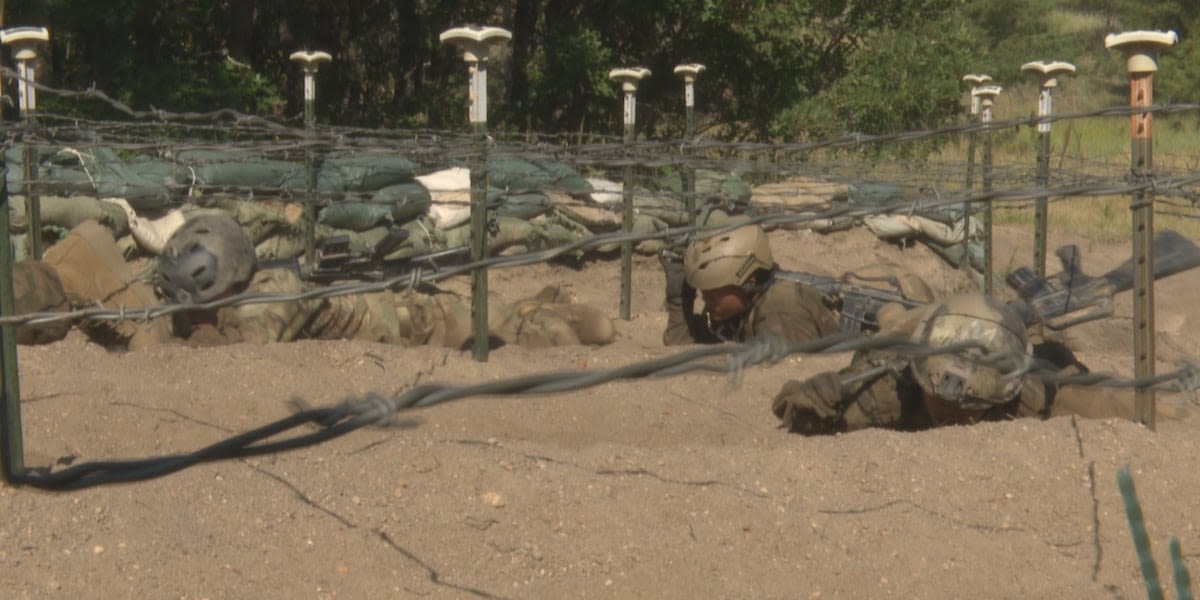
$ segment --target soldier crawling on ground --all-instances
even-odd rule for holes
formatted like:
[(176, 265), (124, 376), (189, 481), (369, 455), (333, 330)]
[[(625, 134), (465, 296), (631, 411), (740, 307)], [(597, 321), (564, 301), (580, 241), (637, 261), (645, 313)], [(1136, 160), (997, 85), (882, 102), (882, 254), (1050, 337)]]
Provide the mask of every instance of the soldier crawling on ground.
[[(165, 302), (204, 303), (244, 292), (295, 294), (311, 289), (296, 271), (285, 268), (259, 268), (251, 240), (231, 216), (208, 214), (192, 217), (170, 237), (154, 269), (154, 287), (138, 277), (123, 259), (110, 231), (95, 221), (83, 222), (47, 251), (42, 261), (22, 261), (14, 267), (18, 313), (99, 307), (137, 309)], [(174, 319), (157, 319), (147, 322), (82, 320), (78, 324), (93, 340), (108, 347), (138, 348), (179, 340), (195, 345), (284, 342), (302, 339), (354, 339), (406, 345), (435, 345), (459, 349), (471, 345), (469, 308), (458, 296), (432, 288), (397, 292), (385, 291), (291, 301), (243, 304), (208, 310), (174, 313)], [(611, 319), (595, 307), (575, 302), (569, 292), (560, 286), (546, 286), (539, 294), (499, 309), (490, 317), (492, 343), (540, 347), (577, 344), (600, 345), (611, 343), (616, 334)], [(19, 326), (22, 343), (45, 343), (65, 337), (70, 321)]]
[[(199, 344), (242, 342), (264, 343), (306, 339), (356, 339), (404, 345), (435, 345), (460, 349), (470, 344), (470, 309), (454, 294), (429, 289), (394, 292), (384, 291), (282, 302), (253, 303), (180, 313), (175, 320), (175, 333)], [(234, 219), (221, 215), (205, 215), (191, 219), (172, 235), (158, 261), (155, 275), (156, 287), (167, 301), (178, 303), (208, 302), (240, 293), (293, 294), (309, 289), (296, 271), (285, 268), (257, 268), (252, 242)], [(489, 322), (497, 324), (488, 334), (498, 342), (537, 347), (577, 344), (601, 345), (612, 342), (615, 332), (611, 320), (595, 307), (577, 303), (559, 286), (549, 286), (533, 297), (502, 308)]]
[[(771, 409), (789, 431), (804, 434), (830, 434), (872, 427), (917, 430), (946, 425), (1031, 416), (1043, 418), (1071, 414), (1090, 418), (1131, 417), (1133, 394), (1130, 390), (1060, 386), (1029, 376), (1008, 376), (997, 367), (978, 363), (984, 353), (1034, 361), (1063, 375), (1089, 372), (1065, 344), (1050, 339), (1030, 344), (1021, 308), (980, 293), (956, 295), (936, 303), (928, 286), (909, 272), (885, 264), (901, 299), (926, 303), (912, 309), (900, 304), (885, 305), (876, 316), (881, 333), (927, 345), (978, 344), (974, 350), (934, 356), (908, 356), (892, 350), (857, 351), (847, 369), (787, 382), (773, 400)], [(839, 299), (824, 296), (820, 290), (782, 277), (764, 231), (754, 224), (689, 243), (682, 261), (663, 260), (667, 281), (668, 325), (663, 337), (665, 344), (745, 342), (762, 335), (789, 342), (809, 341), (838, 332), (838, 324), (831, 307), (838, 306)], [(1188, 409), (1168, 406), (1159, 412), (1167, 420), (1188, 416)], [(702, 315), (694, 315), (691, 306), (697, 293), (705, 301)]]
[[(695, 240), (687, 246), (682, 259), (666, 254), (659, 256), (666, 275), (666, 303), (669, 319), (662, 339), (666, 345), (731, 341), (746, 342), (760, 335), (769, 335), (786, 342), (804, 342), (834, 334), (840, 329), (838, 314), (843, 299), (828, 295), (816, 287), (793, 279), (775, 263), (767, 235), (759, 225), (746, 225), (724, 233)], [(854, 271), (859, 280), (885, 283), (889, 292), (911, 303), (933, 302), (933, 293), (921, 279), (899, 266), (890, 264), (875, 264)], [(698, 295), (703, 301), (703, 313), (695, 315), (694, 304)]]
[[(873, 427), (910, 430), (1025, 417), (1045, 418), (1072, 415), (1088, 418), (1132, 418), (1134, 394), (1130, 389), (1060, 385), (1035, 374), (1026, 374), (1027, 362), (1065, 377), (1089, 372), (1066, 344), (1048, 339), (1032, 344), (1018, 304), (1006, 304), (984, 293), (958, 294), (924, 307), (906, 309), (898, 305), (885, 306), (880, 315), (881, 335), (891, 335), (929, 348), (959, 345), (975, 346), (958, 352), (925, 355), (892, 350), (861, 350), (855, 353), (849, 367), (786, 383), (772, 401), (772, 412), (790, 432), (809, 435), (838, 433)], [(1190, 407), (1159, 404), (1159, 418), (1178, 421), (1191, 415)]]

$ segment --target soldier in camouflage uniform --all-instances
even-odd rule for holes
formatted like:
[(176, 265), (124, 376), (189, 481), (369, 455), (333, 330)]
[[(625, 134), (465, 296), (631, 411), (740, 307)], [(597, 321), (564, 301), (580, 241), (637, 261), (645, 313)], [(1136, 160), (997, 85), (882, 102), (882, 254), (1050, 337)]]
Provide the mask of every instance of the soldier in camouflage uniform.
[[(356, 339), (411, 346), (427, 344), (461, 349), (469, 344), (471, 334), (469, 306), (450, 293), (397, 292), (383, 291), (303, 300), (245, 304), (179, 314), (175, 320), (176, 333), (196, 344), (285, 342), (300, 339)], [(253, 245), (235, 220), (221, 215), (206, 215), (192, 218), (168, 240), (155, 272), (158, 289), (168, 301), (179, 303), (208, 302), (244, 292), (267, 294), (295, 294), (310, 289), (295, 271), (284, 268), (257, 269)], [(615, 335), (611, 320), (594, 307), (575, 303), (553, 286), (534, 297), (509, 308), (489, 321), (498, 325), (489, 334), (502, 342), (538, 347), (568, 344), (609, 344)]]
[[(681, 262), (667, 258), (662, 261), (666, 273), (668, 322), (663, 338), (665, 345), (730, 341), (745, 342), (759, 335), (771, 335), (790, 342), (808, 341), (838, 332), (838, 323), (821, 292), (807, 285), (775, 278), (778, 269), (765, 233), (759, 225), (746, 225), (725, 233), (694, 241), (687, 248)], [(692, 307), (697, 293), (704, 301), (703, 315), (693, 314)]]
[[(1105, 388), (1060, 386), (1031, 377), (1005, 375), (1022, 367), (1028, 356), (1067, 375), (1089, 372), (1066, 345), (1053, 341), (1029, 344), (1025, 324), (1014, 309), (985, 294), (961, 294), (924, 307), (906, 310), (894, 304), (881, 312), (881, 335), (892, 334), (922, 345), (947, 346), (964, 343), (977, 344), (976, 348), (956, 353), (912, 357), (893, 350), (868, 350), (856, 352), (849, 366), (836, 372), (825, 372), (803, 381), (788, 381), (773, 400), (772, 410), (790, 432), (810, 435), (839, 433), (874, 427), (913, 431), (945, 426), (1024, 417), (1044, 418), (1070, 414), (1091, 418), (1132, 416), (1132, 392)], [(1165, 419), (1182, 419), (1190, 414), (1187, 408), (1163, 406), (1158, 413)], [(1007, 363), (981, 362), (985, 354), (993, 358), (1007, 357)]]
[[(94, 220), (87, 220), (74, 227), (65, 238), (47, 249), (41, 261), (27, 260), (16, 263), (13, 268), (15, 304), (17, 314), (36, 312), (54, 312), (85, 308), (134, 309), (156, 305), (158, 301), (151, 286), (137, 275), (123, 257), (110, 230)], [(108, 347), (119, 346), (135, 349), (171, 340), (170, 325), (162, 321), (143, 322), (83, 320), (78, 323), (80, 329), (94, 341)], [(64, 338), (73, 322), (65, 320), (17, 327), (17, 341), (24, 344), (47, 343)]]

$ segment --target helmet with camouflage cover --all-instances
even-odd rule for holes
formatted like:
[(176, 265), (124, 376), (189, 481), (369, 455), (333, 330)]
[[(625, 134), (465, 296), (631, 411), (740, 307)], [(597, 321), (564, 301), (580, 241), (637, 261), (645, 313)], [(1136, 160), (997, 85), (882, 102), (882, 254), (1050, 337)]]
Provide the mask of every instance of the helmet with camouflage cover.
[(688, 247), (684, 256), (684, 271), (686, 282), (696, 290), (707, 290), (736, 285), (744, 285), (757, 270), (774, 268), (773, 255), (765, 232), (757, 225), (748, 225), (715, 236), (693, 241)]
[(208, 302), (248, 282), (255, 270), (256, 258), (254, 245), (239, 224), (231, 217), (224, 215), (201, 215), (188, 220), (185, 224), (175, 231), (165, 245), (156, 267), (155, 284), (160, 293), (169, 300), (177, 303)]
[(1007, 376), (1001, 368), (979, 361), (984, 355), (995, 354), (1012, 358), (1011, 368), (1016, 368), (1018, 357), (1029, 352), (1024, 323), (1011, 309), (994, 298), (984, 294), (962, 294), (950, 297), (930, 309), (914, 331), (915, 341), (935, 347), (974, 343), (980, 346), (955, 353), (936, 354), (915, 359), (912, 364), (913, 374), (918, 384), (932, 399), (966, 410), (984, 410), (1011, 401), (1020, 391), (1023, 378)]

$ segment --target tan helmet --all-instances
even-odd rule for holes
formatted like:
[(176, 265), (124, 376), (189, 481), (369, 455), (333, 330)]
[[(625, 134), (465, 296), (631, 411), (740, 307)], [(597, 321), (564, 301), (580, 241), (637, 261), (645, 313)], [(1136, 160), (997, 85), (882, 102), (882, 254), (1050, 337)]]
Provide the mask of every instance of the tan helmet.
[(256, 267), (256, 257), (254, 245), (241, 227), (233, 218), (226, 215), (209, 214), (192, 218), (174, 232), (165, 245), (156, 267), (155, 282), (160, 294), (170, 301), (177, 303), (208, 302), (249, 281)]
[[(1023, 382), (1023, 377), (1006, 376), (1005, 372), (1018, 367), (1020, 357), (1030, 351), (1024, 324), (1012, 310), (993, 297), (983, 294), (963, 294), (950, 297), (932, 308), (914, 331), (914, 341), (933, 346), (944, 346), (974, 342), (982, 347), (955, 353), (938, 354), (918, 358), (912, 362), (913, 376), (926, 394), (934, 399), (967, 410), (984, 410), (1010, 401), (1017, 395)], [(1011, 360), (1001, 368), (983, 364), (978, 360), (986, 354), (1004, 355)]]
[(709, 290), (734, 285), (743, 285), (758, 269), (772, 269), (774, 265), (773, 255), (765, 232), (757, 225), (747, 225), (722, 234), (694, 241), (687, 248), (684, 258), (684, 272), (687, 283), (696, 290)]

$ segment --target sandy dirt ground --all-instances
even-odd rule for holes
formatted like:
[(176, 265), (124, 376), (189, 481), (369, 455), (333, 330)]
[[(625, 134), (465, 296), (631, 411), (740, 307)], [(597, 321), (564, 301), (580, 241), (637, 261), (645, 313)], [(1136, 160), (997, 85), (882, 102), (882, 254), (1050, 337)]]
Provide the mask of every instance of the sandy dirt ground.
[[(786, 434), (769, 411), (770, 399), (784, 382), (845, 364), (847, 355), (794, 356), (774, 365), (748, 367), (737, 385), (726, 374), (706, 373), (608, 383), (573, 393), (473, 397), (404, 413), (413, 426), (363, 428), (324, 443), (279, 454), (207, 463), (150, 481), (55, 493), (0, 485), (0, 597), (19, 598), (1137, 598), (1146, 595), (1114, 474), (1127, 465), (1134, 476), (1160, 572), (1168, 581), (1167, 540), (1178, 535), (1189, 569), (1200, 576), (1200, 418), (1159, 422), (1155, 432), (1125, 420), (1023, 420), (911, 433), (874, 430), (818, 439)], [(291, 414), (293, 400), (320, 407), (369, 393), (396, 394), (424, 382), (467, 384), (561, 370), (606, 369), (680, 352), (661, 346), (663, 277), (655, 258), (636, 258), (631, 321), (618, 321), (619, 340), (607, 347), (499, 348), (483, 363), (463, 352), (351, 342), (318, 342), (214, 348), (163, 346), (133, 353), (108, 352), (75, 333), (59, 344), (19, 349), (26, 463), (38, 467), (189, 452)], [(902, 249), (853, 230), (829, 235), (784, 230), (771, 233), (778, 261), (786, 268), (832, 274), (878, 260), (903, 261), (943, 293), (969, 288), (965, 278), (919, 246)], [(550, 282), (569, 283), (580, 299), (618, 311), (619, 260), (603, 260), (576, 267), (549, 265), (494, 271), (489, 282), (498, 300), (519, 298)], [(1200, 356), (1196, 302), (1200, 270), (1157, 283), (1158, 371)], [(1132, 376), (1131, 299), (1124, 293), (1112, 318), (1077, 327), (1063, 336), (1093, 370)], [(1079, 243), (1088, 272), (1099, 273), (1129, 257), (1129, 245), (1097, 243), (1072, 235), (1055, 235), (1050, 244)], [(1028, 263), (1031, 233), (1004, 227), (998, 231), (997, 266)], [(1160, 403), (1194, 407), (1195, 395), (1159, 394)]]

